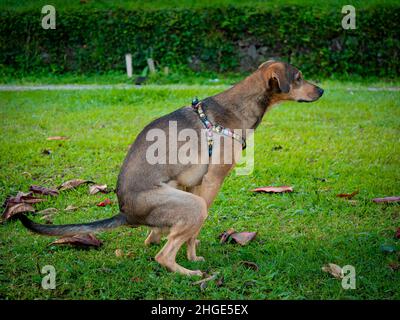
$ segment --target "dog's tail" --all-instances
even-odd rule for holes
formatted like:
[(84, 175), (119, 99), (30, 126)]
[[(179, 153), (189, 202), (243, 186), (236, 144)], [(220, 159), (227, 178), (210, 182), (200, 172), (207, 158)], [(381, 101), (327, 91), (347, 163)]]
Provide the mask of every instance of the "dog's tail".
[(120, 213), (120, 214), (110, 218), (82, 224), (53, 225), (48, 225), (35, 223), (23, 214), (17, 216), (18, 218), (26, 228), (36, 233), (44, 235), (53, 236), (70, 236), (78, 234), (83, 234), (106, 230), (115, 228), (124, 225), (128, 225), (127, 220), (124, 214)]

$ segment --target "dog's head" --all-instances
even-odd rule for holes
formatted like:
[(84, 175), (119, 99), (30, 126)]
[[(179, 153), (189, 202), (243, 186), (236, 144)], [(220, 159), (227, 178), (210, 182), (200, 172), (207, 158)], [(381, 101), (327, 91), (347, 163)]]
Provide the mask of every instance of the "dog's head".
[(300, 102), (312, 102), (318, 100), (322, 95), (324, 91), (323, 89), (305, 80), (304, 79), (301, 72), (296, 68), (287, 63), (270, 60), (260, 65), (259, 69), (266, 84), (268, 92), (269, 90), (273, 96), (274, 101), (278, 102), (279, 101), (290, 100)]

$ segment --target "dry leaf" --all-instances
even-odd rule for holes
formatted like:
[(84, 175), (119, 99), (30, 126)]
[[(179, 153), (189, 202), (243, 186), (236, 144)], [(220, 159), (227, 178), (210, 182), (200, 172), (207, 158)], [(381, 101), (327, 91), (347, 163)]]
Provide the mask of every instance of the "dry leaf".
[(106, 198), (105, 200), (97, 204), (97, 206), (102, 207), (104, 207), (111, 204), (111, 203), (110, 199)]
[(232, 229), (228, 229), (230, 230), (223, 232), (220, 236), (220, 243), (225, 243), (230, 241), (231, 240), (239, 244), (244, 245), (253, 240), (256, 236), (257, 232), (236, 232)]
[(109, 191), (107, 189), (107, 185), (105, 184), (103, 185), (93, 185), (89, 186), (89, 192), (92, 196), (93, 195), (99, 192), (104, 193), (109, 193)]
[(78, 209), (79, 208), (72, 205), (68, 205), (64, 210), (65, 211), (74, 211)]
[(66, 244), (75, 246), (86, 247), (99, 247), (102, 245), (102, 241), (98, 239), (92, 234), (81, 234), (83, 235), (78, 235), (63, 237), (54, 241), (49, 245), (64, 245)]
[(394, 271), (400, 270), (400, 264), (397, 262), (390, 262), (392, 263), (388, 263), (390, 264), (388, 265), (391, 270)]
[(224, 232), (220, 235), (220, 243), (224, 243), (228, 241), (229, 237), (235, 232), (232, 228)]
[(115, 252), (116, 257), (122, 257), (123, 255), (123, 253), (121, 249), (116, 249)]
[(253, 192), (272, 193), (280, 193), (289, 192), (293, 192), (293, 187), (289, 186), (281, 186), (277, 187), (271, 186), (267, 186), (265, 187), (261, 187), (250, 190)]
[(375, 197), (372, 201), (376, 203), (391, 203), (398, 202), (400, 201), (400, 197), (398, 196), (391, 196), (393, 197), (376, 198)]
[(6, 220), (10, 219), (13, 216), (19, 213), (28, 212), (34, 212), (35, 210), (31, 204), (27, 203), (16, 203), (18, 204), (14, 204), (7, 207), (2, 216), (3, 219)]
[(39, 202), (46, 201), (46, 199), (39, 198), (32, 196), (32, 193), (28, 193), (18, 192), (17, 196), (8, 197), (2, 206), (5, 208), (2, 217), (5, 220), (7, 220), (13, 216), (18, 213), (29, 212), (33, 212), (36, 210), (31, 205)]
[(59, 210), (55, 208), (49, 208), (42, 210), (38, 212), (37, 213), (37, 214), (44, 215), (52, 215), (58, 212)]
[(259, 268), (257, 264), (253, 262), (249, 261), (240, 261), (239, 264), (243, 265), (249, 268), (254, 270), (255, 271), (259, 271)]
[(45, 223), (48, 224), (53, 224), (52, 219), (53, 214), (47, 214), (49, 215), (44, 215), (39, 219), (44, 220)]
[(143, 280), (143, 279), (139, 277), (135, 277), (131, 278), (131, 281), (136, 283), (144, 281)]
[(333, 276), (338, 279), (342, 279), (343, 278), (343, 274), (342, 269), (341, 267), (337, 265), (332, 263), (328, 263), (328, 264), (323, 266), (322, 269), (322, 271), (329, 273)]
[(210, 281), (215, 280), (218, 276), (218, 274), (220, 273), (216, 272), (211, 275), (205, 275), (206, 277), (200, 280), (193, 283), (193, 285), (198, 285)]
[(67, 190), (75, 188), (83, 184), (87, 184), (94, 183), (93, 181), (80, 179), (75, 179), (64, 182), (57, 188), (61, 191), (63, 190)]
[(337, 194), (337, 197), (349, 199), (353, 198), (353, 197), (359, 193), (359, 191), (357, 190), (353, 192), (349, 194), (350, 193), (345, 193)]
[(67, 140), (70, 138), (63, 136), (52, 136), (50, 137), (49, 137), (45, 140)]
[(58, 196), (59, 194), (58, 190), (46, 188), (46, 187), (39, 186), (35, 185), (31, 185), (28, 190), (36, 194), (49, 195), (54, 196)]
[(396, 239), (400, 239), (400, 227), (396, 230), (395, 237)]
[(257, 233), (258, 232), (241, 232), (239, 233), (233, 233), (231, 236), (231, 237), (235, 242), (240, 244), (241, 245), (245, 245), (256, 237)]

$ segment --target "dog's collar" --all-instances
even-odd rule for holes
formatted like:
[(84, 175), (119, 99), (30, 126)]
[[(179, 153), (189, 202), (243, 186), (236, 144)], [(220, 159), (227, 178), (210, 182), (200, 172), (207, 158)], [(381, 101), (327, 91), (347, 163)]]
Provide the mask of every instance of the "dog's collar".
[(211, 158), (213, 146), (213, 132), (221, 134), (234, 139), (241, 143), (243, 151), (246, 147), (246, 143), (245, 139), (241, 136), (235, 133), (229, 128), (225, 128), (218, 124), (213, 124), (207, 117), (202, 107), (202, 102), (199, 102), (197, 98), (192, 100), (192, 107), (199, 117), (202, 122), (206, 128), (207, 132), (207, 140), (209, 152), (209, 155)]

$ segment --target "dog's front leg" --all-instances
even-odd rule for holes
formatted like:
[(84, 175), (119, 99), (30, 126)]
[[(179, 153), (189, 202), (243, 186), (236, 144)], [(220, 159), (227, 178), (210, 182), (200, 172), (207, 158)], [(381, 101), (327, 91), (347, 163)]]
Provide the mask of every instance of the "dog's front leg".
[[(203, 177), (202, 184), (193, 188), (189, 190), (192, 193), (197, 195), (201, 197), (205, 200), (207, 205), (208, 210), (219, 191), (225, 177), (229, 172), (232, 166), (222, 165), (224, 166), (218, 165), (219, 166), (212, 165), (209, 169), (205, 176)], [(193, 237), (187, 241), (187, 254), (188, 260), (193, 261), (204, 261), (204, 257), (198, 257), (196, 254), (196, 248), (199, 242), (196, 238), (197, 234)]]

